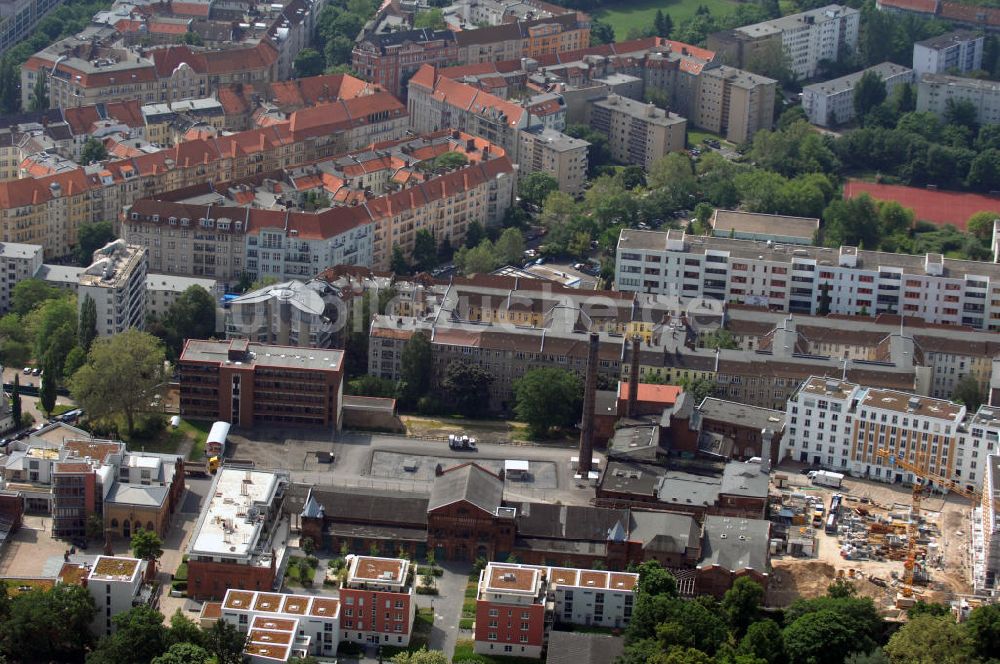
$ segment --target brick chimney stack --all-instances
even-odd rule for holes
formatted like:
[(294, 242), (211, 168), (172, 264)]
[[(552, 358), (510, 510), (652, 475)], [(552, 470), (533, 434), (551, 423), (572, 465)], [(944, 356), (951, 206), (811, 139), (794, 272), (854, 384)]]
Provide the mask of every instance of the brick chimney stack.
[(640, 367), (639, 362), (640, 336), (636, 335), (632, 337), (631, 354), (630, 377), (628, 391), (627, 416), (632, 419), (636, 414)]
[(596, 397), (599, 341), (599, 335), (591, 332), (590, 336), (582, 420), (578, 467), (581, 477), (586, 480), (592, 468), (594, 417)]

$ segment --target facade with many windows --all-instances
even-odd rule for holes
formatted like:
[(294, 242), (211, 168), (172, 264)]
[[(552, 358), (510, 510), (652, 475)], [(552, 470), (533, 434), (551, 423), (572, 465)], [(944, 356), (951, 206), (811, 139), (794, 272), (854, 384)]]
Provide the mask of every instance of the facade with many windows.
[(867, 251), (852, 247), (803, 247), (733, 239), (690, 236), (681, 231), (654, 232), (625, 229), (621, 233), (616, 261), (616, 282), (619, 290), (716, 299), (786, 312), (816, 314), (825, 309), (834, 314), (873, 316), (884, 313), (900, 314), (930, 323), (958, 325), (991, 330), (1000, 329), (1000, 264), (949, 259), (937, 254), (918, 256)]

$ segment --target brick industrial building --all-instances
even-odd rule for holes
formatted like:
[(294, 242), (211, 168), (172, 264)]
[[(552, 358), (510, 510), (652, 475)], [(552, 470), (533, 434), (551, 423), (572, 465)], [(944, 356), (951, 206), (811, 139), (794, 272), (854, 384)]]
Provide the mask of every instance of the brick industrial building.
[(256, 344), (240, 338), (228, 341), (187, 340), (179, 361), (181, 414), (187, 417), (228, 421), (237, 426), (251, 426), (256, 423), (288, 423), (340, 428), (342, 404), (343, 351), (328, 349), (306, 349)]

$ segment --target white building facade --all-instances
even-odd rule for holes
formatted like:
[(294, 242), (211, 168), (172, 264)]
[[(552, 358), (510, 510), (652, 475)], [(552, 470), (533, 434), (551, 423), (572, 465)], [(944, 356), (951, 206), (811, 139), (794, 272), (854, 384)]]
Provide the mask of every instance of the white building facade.
[(802, 92), (802, 106), (810, 123), (822, 126), (835, 126), (852, 121), (855, 117), (854, 96), (855, 86), (868, 71), (877, 74), (885, 84), (887, 97), (891, 98), (898, 85), (914, 83), (914, 70), (888, 62), (880, 64), (852, 74), (820, 83), (804, 86)]
[(941, 74), (924, 74), (919, 77), (917, 92), (917, 111), (933, 113), (943, 119), (950, 100), (970, 102), (976, 110), (978, 124), (1000, 124), (1000, 82), (977, 79)]
[(913, 68), (917, 75), (928, 74), (941, 74), (951, 72), (963, 73), (981, 69), (984, 43), (984, 35), (972, 31), (959, 30), (915, 43), (913, 50)]
[(94, 252), (93, 262), (80, 276), (78, 290), (78, 307), (82, 308), (87, 296), (95, 301), (97, 316), (97, 332), (99, 336), (109, 336), (121, 333), (130, 328), (143, 329), (146, 310), (146, 284), (148, 261), (148, 248), (127, 244), (122, 240), (117, 240)]

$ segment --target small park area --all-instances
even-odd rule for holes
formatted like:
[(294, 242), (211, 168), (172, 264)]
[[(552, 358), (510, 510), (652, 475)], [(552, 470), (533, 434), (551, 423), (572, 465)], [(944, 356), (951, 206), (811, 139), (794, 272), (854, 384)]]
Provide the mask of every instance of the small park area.
[(704, 5), (715, 16), (720, 16), (730, 12), (740, 4), (729, 0), (674, 0), (666, 2), (662, 0), (626, 0), (615, 2), (610, 6), (592, 12), (592, 17), (613, 26), (617, 41), (624, 41), (632, 28), (645, 29), (652, 25), (657, 9), (661, 10), (665, 14), (669, 14), (675, 26), (694, 15), (699, 6)]

